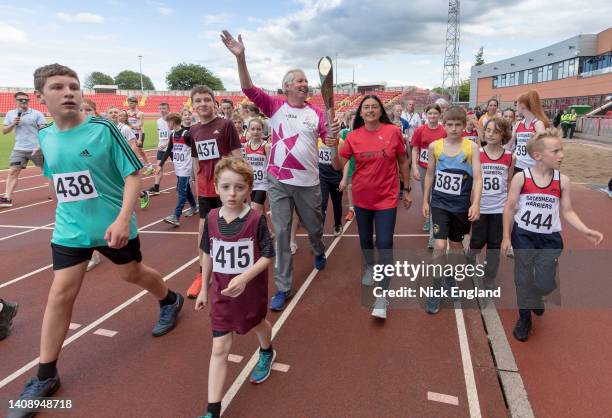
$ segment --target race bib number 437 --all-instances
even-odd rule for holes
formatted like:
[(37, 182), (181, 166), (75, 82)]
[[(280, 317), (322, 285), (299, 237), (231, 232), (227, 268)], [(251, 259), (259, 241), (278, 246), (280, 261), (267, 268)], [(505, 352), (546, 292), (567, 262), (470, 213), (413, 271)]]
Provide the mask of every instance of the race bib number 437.
[(59, 203), (67, 202), (71, 202), (89, 199), (98, 197), (98, 194), (94, 184), (89, 170), (77, 172), (57, 174), (53, 174), (53, 178), (54, 186), (58, 201)]
[(196, 142), (196, 149), (199, 160), (205, 160), (218, 159), (220, 158), (219, 149), (218, 150), (216, 139), (212, 138), (214, 139), (210, 139)]
[(241, 274), (254, 265), (254, 252), (253, 241), (243, 241), (231, 242), (212, 239), (211, 254), (213, 265), (213, 271), (226, 274)]

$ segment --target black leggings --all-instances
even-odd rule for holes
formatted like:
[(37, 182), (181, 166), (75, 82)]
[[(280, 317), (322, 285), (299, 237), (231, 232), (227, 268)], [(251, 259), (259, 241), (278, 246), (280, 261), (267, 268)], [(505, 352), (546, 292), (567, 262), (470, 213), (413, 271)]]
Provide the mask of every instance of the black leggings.
[(485, 278), (490, 279), (494, 279), (498, 270), (500, 259), (500, 250), (503, 232), (503, 221), (502, 223), (503, 214), (497, 213), (495, 214), (481, 214), (479, 220), (472, 223), (472, 230), (470, 242), (470, 249), (468, 253), (468, 260), (473, 262), (476, 256), (486, 244), (486, 255)]
[(341, 217), (342, 219), (342, 198), (343, 192), (339, 190), (339, 183), (331, 182), (322, 179), (320, 180), (321, 194), (322, 199), (321, 202), (321, 210), (323, 217), (323, 223), (325, 220), (328, 203), (328, 199), (331, 194), (334, 217), (334, 227), (342, 227)]

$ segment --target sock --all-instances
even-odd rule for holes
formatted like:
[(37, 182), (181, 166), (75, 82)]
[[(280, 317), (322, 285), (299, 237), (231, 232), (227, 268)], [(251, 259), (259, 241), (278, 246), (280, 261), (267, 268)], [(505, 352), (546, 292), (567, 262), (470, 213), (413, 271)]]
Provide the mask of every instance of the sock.
[(155, 184), (154, 187), (155, 190), (158, 191), (159, 191), (159, 184)]
[(39, 366), (37, 374), (38, 379), (42, 381), (53, 377), (56, 376), (57, 372), (56, 368), (57, 360), (47, 363), (39, 363)]
[(160, 307), (170, 305), (175, 303), (177, 299), (176, 293), (170, 290), (168, 290), (168, 292), (165, 298), (159, 301)]
[(260, 347), (260, 352), (271, 353), (272, 353), (273, 349), (271, 344), (270, 347), (267, 349), (263, 349), (265, 348)]
[(218, 418), (220, 417), (221, 407), (221, 402), (217, 402), (213, 403), (208, 403), (207, 412), (212, 413), (213, 417), (214, 418)]

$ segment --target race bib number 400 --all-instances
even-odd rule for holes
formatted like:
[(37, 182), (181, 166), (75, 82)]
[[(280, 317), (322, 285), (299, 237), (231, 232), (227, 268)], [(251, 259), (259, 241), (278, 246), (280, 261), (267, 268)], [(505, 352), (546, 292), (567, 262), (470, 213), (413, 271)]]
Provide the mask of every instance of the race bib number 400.
[(435, 180), (434, 189), (443, 193), (454, 195), (460, 195), (461, 191), (463, 176), (462, 174), (452, 173), (440, 171), (436, 171), (436, 176)]
[(204, 160), (219, 159), (220, 157), (219, 151), (217, 145), (216, 139), (212, 138), (214, 139), (210, 139), (196, 142), (196, 147), (198, 158), (200, 161)]
[(94, 184), (89, 170), (77, 172), (57, 174), (53, 174), (53, 178), (54, 186), (58, 201), (60, 203), (77, 201), (95, 198), (99, 196)]
[(213, 265), (213, 271), (218, 273), (229, 274), (241, 274), (254, 265), (254, 252), (253, 241), (244, 241), (230, 242), (212, 239), (211, 254)]

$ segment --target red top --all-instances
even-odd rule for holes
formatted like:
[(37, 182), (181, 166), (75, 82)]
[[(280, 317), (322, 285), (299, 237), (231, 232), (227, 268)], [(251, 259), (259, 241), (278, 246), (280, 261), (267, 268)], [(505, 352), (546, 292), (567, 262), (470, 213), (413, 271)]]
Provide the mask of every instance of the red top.
[(406, 152), (404, 140), (400, 130), (397, 126), (389, 124), (382, 124), (378, 130), (369, 131), (362, 127), (349, 133), (339, 153), (341, 157), (348, 159), (355, 156), (355, 169), (352, 179), (353, 197), (354, 205), (361, 208), (372, 210), (383, 210), (397, 207), (398, 202), (399, 184), (397, 161), (397, 156)]
[(411, 144), (413, 148), (417, 148), (417, 152), (419, 156), (418, 164), (423, 168), (427, 168), (427, 155), (422, 155), (421, 149), (427, 150), (430, 144), (438, 139), (445, 138), (447, 135), (444, 127), (440, 125), (434, 129), (432, 129), (426, 124), (416, 129), (412, 137)]
[(192, 157), (197, 158), (199, 161), (197, 172), (198, 180), (198, 196), (203, 197), (217, 197), (214, 186), (214, 171), (216, 164), (222, 157), (230, 155), (233, 150), (241, 148), (240, 139), (237, 131), (233, 123), (229, 120), (218, 117), (206, 124), (198, 123), (192, 126), (189, 131), (192, 139)]
[(463, 138), (468, 139), (472, 141), (477, 143), (478, 135), (478, 131), (475, 129), (471, 131), (463, 130), (462, 135)]

